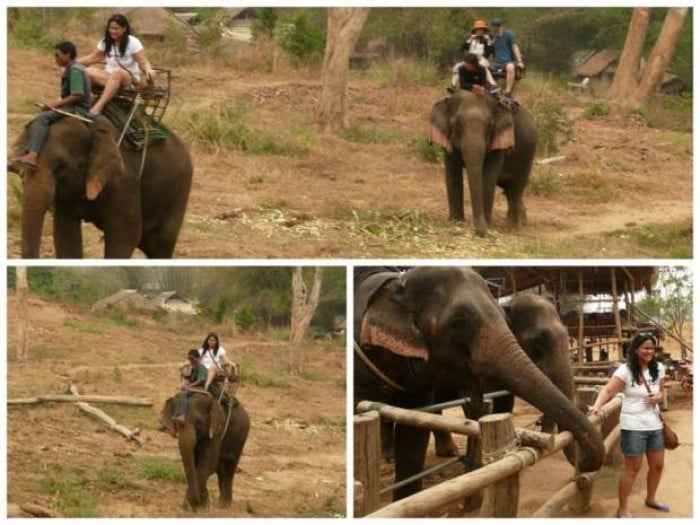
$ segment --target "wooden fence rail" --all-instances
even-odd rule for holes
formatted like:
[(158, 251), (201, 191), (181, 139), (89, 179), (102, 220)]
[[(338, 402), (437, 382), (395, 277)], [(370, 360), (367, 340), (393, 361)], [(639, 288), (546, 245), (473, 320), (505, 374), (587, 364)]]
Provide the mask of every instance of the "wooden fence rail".
[[(355, 516), (380, 517), (425, 517), (438, 508), (486, 489), (480, 516), (485, 517), (517, 516), (518, 484), (518, 474), (527, 467), (565, 447), (573, 441), (573, 435), (567, 431), (551, 436), (551, 446), (546, 449), (526, 446), (510, 437), (510, 430), (503, 430), (508, 427), (512, 429), (512, 435), (518, 435), (512, 427), (512, 414), (495, 414), (479, 419), (479, 435), (484, 436), (483, 432), (489, 432), (488, 445), (482, 436), (482, 448), (486, 462), (493, 461), (477, 470), (456, 477), (373, 511), (379, 500), (378, 496), (368, 494), (368, 487), (362, 479), (364, 500), (372, 503), (356, 510)], [(590, 497), (592, 480), (590, 473), (582, 473), (560, 490), (538, 512), (555, 512), (573, 498), (583, 499), (575, 507), (585, 510), (588, 504), (585, 497)], [(618, 396), (601, 408), (602, 415), (588, 417), (595, 424), (607, 422), (609, 433), (606, 440), (606, 451), (613, 448), (613, 444), (619, 437), (619, 430), (609, 428), (610, 421), (618, 416), (622, 399)], [(367, 439), (376, 452), (379, 436), (366, 439), (366, 431), (357, 432), (358, 424), (356, 418), (355, 472), (365, 472), (364, 476), (378, 476), (379, 460), (374, 466), (367, 463), (368, 454), (360, 453), (362, 465), (358, 467), (358, 450), (364, 449), (367, 445), (357, 441)], [(425, 428), (431, 428), (421, 416), (444, 417), (431, 414), (405, 414), (413, 411), (363, 401), (357, 406), (368, 410), (371, 405), (383, 416), (387, 414), (400, 417), (404, 425), (415, 419)], [(501, 443), (503, 438), (518, 444), (509, 448)], [(463, 423), (457, 426), (465, 435), (464, 429), (472, 427)], [(488, 457), (490, 449), (499, 451), (498, 456)], [(444, 429), (444, 422), (438, 422), (439, 427)], [(378, 420), (375, 429), (379, 432)]]

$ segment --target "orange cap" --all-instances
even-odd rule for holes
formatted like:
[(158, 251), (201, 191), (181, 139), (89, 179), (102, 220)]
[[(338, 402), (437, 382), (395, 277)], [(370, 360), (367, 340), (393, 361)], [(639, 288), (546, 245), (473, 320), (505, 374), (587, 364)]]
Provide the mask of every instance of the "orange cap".
[(483, 20), (476, 20), (473, 25), (473, 29), (488, 29), (488, 27), (485, 21)]

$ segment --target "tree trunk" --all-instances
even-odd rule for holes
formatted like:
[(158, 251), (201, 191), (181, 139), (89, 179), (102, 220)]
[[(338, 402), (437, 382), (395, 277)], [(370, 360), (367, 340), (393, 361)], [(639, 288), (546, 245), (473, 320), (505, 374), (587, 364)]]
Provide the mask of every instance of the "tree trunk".
[(346, 107), (347, 103), (347, 84), (350, 55), (354, 48), (369, 13), (369, 8), (334, 7), (328, 9), (327, 36), (322, 73), (322, 92), (316, 116), (316, 124), (319, 131), (323, 132), (329, 129), (335, 130), (347, 127)]
[(663, 80), (663, 76), (669, 65), (672, 58), (681, 35), (684, 22), (688, 9), (686, 6), (685, 8), (669, 8), (660, 33), (652, 50), (639, 85), (639, 94), (640, 98), (646, 98), (653, 94), (658, 88)]
[(315, 267), (313, 285), (310, 295), (303, 277), (303, 267), (295, 267), (292, 279), (293, 299), (291, 316), (290, 339), (290, 348), (288, 368), (290, 372), (297, 372), (300, 367), (300, 349), (306, 332), (317, 307), (319, 301), (322, 281), (323, 267)]
[(608, 92), (608, 97), (625, 105), (632, 104), (638, 88), (637, 74), (641, 58), (643, 45), (650, 19), (651, 8), (634, 8), (624, 45), (613, 81)]
[(663, 80), (663, 76), (670, 63), (681, 35), (684, 22), (689, 8), (669, 8), (666, 15), (663, 25), (640, 78), (638, 72), (643, 45), (650, 19), (651, 8), (635, 8), (630, 23), (626, 40), (613, 82), (608, 93), (608, 97), (626, 106), (639, 106), (644, 104), (649, 96), (653, 95)]
[(27, 304), (28, 285), (27, 282), (27, 269), (23, 266), (16, 266), (16, 284), (17, 306), (17, 325), (18, 339), (16, 351), (16, 357), (18, 361), (28, 360), (28, 327)]

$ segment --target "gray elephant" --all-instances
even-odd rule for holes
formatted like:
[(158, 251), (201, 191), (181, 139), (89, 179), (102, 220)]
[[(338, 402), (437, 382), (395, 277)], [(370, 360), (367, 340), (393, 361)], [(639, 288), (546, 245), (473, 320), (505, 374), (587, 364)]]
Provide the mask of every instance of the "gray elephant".
[(523, 197), (535, 156), (537, 133), (534, 119), (524, 107), (514, 105), (512, 112), (499, 105), (493, 97), (477, 95), (470, 91), (460, 90), (440, 100), (434, 105), (430, 114), (431, 137), (443, 146), (449, 218), (453, 220), (464, 221), (464, 196), (463, 167), (467, 173), (474, 226), (478, 235), (484, 236), (491, 223), (496, 186), (501, 187), (506, 195), (508, 206), (507, 218), (510, 225), (516, 227), (525, 223), (526, 215)]
[(186, 501), (194, 510), (208, 505), (207, 480), (215, 471), (219, 480), (219, 506), (230, 506), (232, 502), (233, 479), (249, 432), (250, 422), (247, 412), (239, 402), (234, 400), (229, 416), (227, 407), (222, 407), (216, 399), (210, 395), (202, 393), (193, 393), (189, 395), (185, 424), (176, 426), (172, 419), (175, 407), (174, 398), (169, 398), (162, 409), (160, 423), (162, 430), (169, 430), (172, 436), (177, 436), (180, 454), (182, 459), (187, 481)]
[[(568, 339), (568, 330), (564, 325), (554, 305), (544, 297), (527, 293), (517, 295), (507, 304), (503, 306), (505, 318), (509, 328), (528, 357), (569, 400), (574, 400), (574, 382), (569, 360)], [(457, 448), (452, 440), (451, 434), (444, 432), (435, 432), (436, 453), (441, 456), (457, 455)], [(493, 402), (493, 413), (512, 412), (515, 398), (509, 395), (496, 397)], [(554, 432), (555, 424), (551, 414), (545, 413), (542, 422), (542, 431), (547, 432)], [(498, 381), (489, 381), (484, 384), (484, 392), (504, 390), (503, 385)], [(482, 415), (477, 406), (467, 408), (466, 414), (469, 419), (477, 419)], [(456, 393), (437, 391), (436, 402), (457, 397)], [(565, 450), (568, 459), (573, 462), (574, 458), (574, 446), (568, 446)]]
[[(553, 418), (561, 430), (570, 430), (583, 450), (578, 466), (583, 471), (595, 471), (602, 465), (604, 449), (600, 435), (584, 415), (528, 357), (508, 325), (504, 313), (491, 294), (483, 278), (472, 270), (453, 267), (416, 267), (402, 274), (378, 268), (357, 269), (355, 275), (354, 336), (367, 358), (401, 389), (385, 383), (356, 354), (354, 384), (355, 402), (363, 399), (383, 402), (406, 408), (414, 408), (431, 404), (438, 388), (466, 393), (473, 399), (481, 399), (483, 381), (493, 381)], [(404, 480), (422, 470), (429, 434), (428, 430), (397, 424), (395, 428), (394, 456), (396, 481)], [(394, 498), (399, 499), (420, 490), (422, 481), (415, 481), (394, 491)]]
[[(150, 258), (171, 258), (184, 217), (190, 190), (193, 170), (190, 156), (180, 139), (170, 130), (166, 139), (148, 145), (147, 155), (123, 145), (116, 147), (120, 132), (106, 117), (100, 117), (90, 124), (70, 118), (65, 118), (51, 126), (49, 136), (39, 156), (37, 169), (23, 174), (22, 233), (22, 258), (38, 258), (45, 214), (52, 205), (54, 218), (54, 245), (57, 258), (79, 258), (83, 257), (81, 227), (81, 221), (91, 222), (104, 233), (104, 256), (108, 258), (130, 258), (137, 246)], [(17, 141), (17, 146), (23, 148), (27, 141), (28, 126)]]

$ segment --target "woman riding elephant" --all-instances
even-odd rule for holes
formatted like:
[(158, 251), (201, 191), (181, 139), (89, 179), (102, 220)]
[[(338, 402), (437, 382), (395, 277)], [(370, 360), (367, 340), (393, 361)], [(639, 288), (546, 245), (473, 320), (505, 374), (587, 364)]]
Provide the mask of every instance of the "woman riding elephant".
[[(601, 466), (605, 450), (600, 435), (578, 408), (539, 370), (523, 350), (506, 321), (505, 315), (491, 294), (483, 278), (471, 270), (453, 267), (418, 267), (401, 274), (381, 269), (365, 269), (357, 272), (355, 278), (355, 338), (365, 359), (356, 352), (354, 385), (356, 402), (363, 399), (383, 402), (406, 408), (414, 408), (431, 404), (437, 388), (466, 392), (474, 399), (481, 399), (481, 384), (485, 381), (496, 382), (553, 418), (561, 430), (570, 430), (584, 452), (577, 465), (581, 471), (595, 471)], [(422, 470), (429, 430), (397, 424), (395, 430), (395, 479), (400, 482)], [(421, 489), (421, 481), (415, 481), (394, 491), (394, 499), (400, 499)], [(396, 385), (390, 387), (366, 363), (367, 359)]]
[[(44, 216), (49, 208), (53, 207), (54, 245), (57, 258), (79, 258), (83, 257), (81, 221), (91, 222), (104, 233), (104, 256), (108, 258), (130, 258), (137, 246), (149, 258), (171, 258), (184, 217), (190, 190), (193, 170), (190, 156), (181, 140), (171, 131), (166, 130), (167, 136), (145, 147), (146, 152), (124, 146), (116, 147), (121, 132), (105, 117), (100, 117), (90, 124), (71, 118), (65, 118), (51, 126), (49, 136), (38, 158), (37, 169), (23, 175), (22, 232), (22, 258), (39, 258)], [(25, 145), (27, 131), (26, 127), (16, 144)]]
[(177, 436), (179, 448), (187, 481), (186, 500), (193, 509), (208, 505), (209, 497), (206, 485), (209, 477), (215, 472), (218, 478), (220, 506), (230, 506), (232, 502), (233, 479), (248, 435), (250, 424), (248, 415), (243, 407), (237, 400), (232, 399), (230, 407), (222, 407), (216, 399), (206, 393), (193, 393), (188, 399), (185, 423), (177, 424), (172, 420), (175, 413), (175, 403), (172, 397), (166, 401), (161, 413), (161, 429), (170, 431), (171, 435)]
[(464, 221), (464, 196), (463, 167), (467, 173), (474, 226), (478, 235), (484, 236), (492, 222), (492, 214), (496, 185), (503, 189), (508, 201), (508, 223), (515, 227), (526, 223), (526, 213), (522, 197), (529, 177), (535, 154), (537, 130), (533, 118), (525, 108), (518, 105), (510, 111), (500, 105), (493, 97), (480, 95), (469, 91), (459, 90), (454, 94), (439, 101), (433, 106), (430, 116), (430, 139), (443, 147), (449, 214), (451, 220)]

